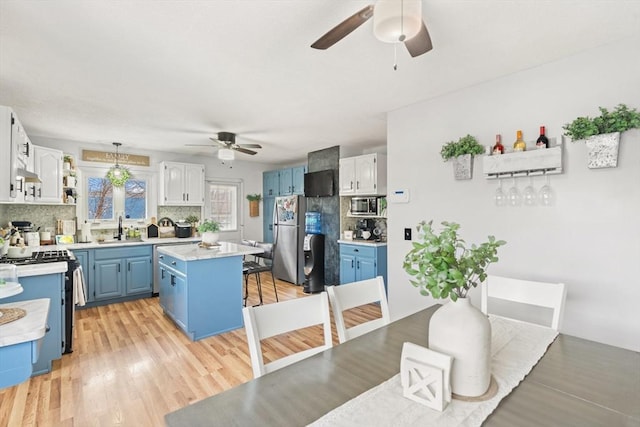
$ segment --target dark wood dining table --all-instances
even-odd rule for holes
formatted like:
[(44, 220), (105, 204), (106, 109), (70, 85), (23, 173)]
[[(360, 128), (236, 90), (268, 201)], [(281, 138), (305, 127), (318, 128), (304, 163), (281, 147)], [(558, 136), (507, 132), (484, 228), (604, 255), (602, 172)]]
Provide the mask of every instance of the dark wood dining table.
[[(165, 415), (165, 421), (169, 427), (196, 426), (303, 426), (316, 420), (337, 407), (399, 373), (402, 348), (404, 341), (427, 346), (428, 323), (432, 314), (440, 306), (433, 306), (297, 363)], [(560, 334), (550, 346), (545, 354), (520, 384), (502, 400), (496, 409), (484, 422), (483, 426), (640, 426), (640, 353), (566, 335)]]

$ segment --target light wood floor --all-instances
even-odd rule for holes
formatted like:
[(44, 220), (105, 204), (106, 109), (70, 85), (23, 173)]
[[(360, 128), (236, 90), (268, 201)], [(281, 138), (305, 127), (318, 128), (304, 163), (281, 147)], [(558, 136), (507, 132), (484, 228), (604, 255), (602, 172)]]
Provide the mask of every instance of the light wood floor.
[[(163, 313), (157, 297), (138, 300), (77, 311), (73, 352), (54, 362), (51, 373), (35, 377), (19, 385), (0, 390), (0, 426), (163, 426), (165, 414), (253, 379), (251, 365), (244, 328), (194, 342), (190, 341)], [(300, 349), (318, 345), (323, 338), (319, 325), (315, 331), (311, 327), (301, 333), (277, 337), (263, 344), (265, 361), (273, 360)], [(378, 305), (368, 305), (352, 310), (346, 317), (347, 326), (380, 316)], [(281, 301), (305, 296), (301, 287), (277, 280), (278, 295)], [(263, 273), (263, 292), (265, 304), (276, 302), (270, 276)], [(254, 281), (249, 283), (249, 305), (258, 303)], [(334, 345), (338, 344), (334, 326)]]

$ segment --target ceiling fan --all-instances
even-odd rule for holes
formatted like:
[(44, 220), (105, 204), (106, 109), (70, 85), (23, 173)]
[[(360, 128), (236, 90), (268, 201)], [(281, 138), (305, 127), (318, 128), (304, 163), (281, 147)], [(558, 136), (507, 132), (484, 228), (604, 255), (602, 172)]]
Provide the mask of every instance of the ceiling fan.
[[(263, 147), (258, 144), (236, 144), (235, 140), (237, 134), (229, 132), (218, 132), (216, 138), (210, 137), (211, 140), (220, 145), (218, 146), (213, 146), (220, 149), (219, 153), (219, 157), (221, 157), (220, 155), (223, 150), (231, 150), (240, 152), (245, 154), (252, 155), (258, 154), (257, 152), (250, 149), (259, 149)], [(212, 146), (209, 144), (185, 144), (191, 146)], [(230, 152), (231, 156), (233, 156), (233, 152)], [(231, 160), (230, 158), (225, 160)]]
[(374, 23), (374, 34), (379, 40), (390, 43), (403, 43), (412, 57), (416, 57), (432, 50), (433, 46), (427, 29), (422, 17), (422, 0), (377, 0), (375, 4), (367, 6), (343, 21), (325, 34), (312, 44), (312, 48), (325, 50), (341, 40), (360, 26), (373, 17)]

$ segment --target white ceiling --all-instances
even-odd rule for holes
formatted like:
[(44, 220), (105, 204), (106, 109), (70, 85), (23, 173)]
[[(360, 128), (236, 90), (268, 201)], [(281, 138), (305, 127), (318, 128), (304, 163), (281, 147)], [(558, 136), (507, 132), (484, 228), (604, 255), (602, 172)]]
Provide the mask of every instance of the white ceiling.
[(394, 45), (379, 42), (372, 34), (372, 19), (327, 51), (311, 49), (309, 45), (331, 28), (374, 0), (252, 0), (78, 1), (0, 0), (0, 104), (14, 107), (29, 135), (108, 144), (115, 140), (123, 143), (122, 152), (139, 152), (131, 147), (214, 156), (214, 150), (207, 147), (188, 147), (184, 144), (206, 144), (219, 131), (236, 132), (240, 143), (262, 143), (263, 149), (254, 157), (238, 154), (242, 159), (276, 163), (290, 163), (305, 159), (308, 152), (336, 145), (360, 147), (386, 145), (386, 113), (397, 108), (552, 61), (593, 47), (640, 34), (640, 0), (423, 0), (423, 15), (434, 45), (433, 51), (412, 59), (401, 44), (397, 52), (398, 69), (394, 72)]

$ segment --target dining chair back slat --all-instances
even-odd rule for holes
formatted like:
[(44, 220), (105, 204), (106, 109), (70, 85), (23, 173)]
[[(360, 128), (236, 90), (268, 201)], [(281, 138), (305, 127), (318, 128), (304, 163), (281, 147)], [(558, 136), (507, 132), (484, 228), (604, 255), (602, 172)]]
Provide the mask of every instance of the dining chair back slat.
[[(334, 286), (328, 286), (327, 291), (331, 305), (337, 332), (340, 343), (364, 334), (390, 323), (390, 314), (384, 284), (384, 280), (380, 275), (375, 278)], [(343, 313), (348, 310), (370, 303), (374, 303), (379, 301), (381, 313), (381, 317), (347, 328), (345, 322)]]
[(488, 275), (486, 282), (482, 285), (481, 308), (482, 312), (488, 314), (488, 299), (492, 298), (549, 308), (553, 310), (551, 325), (554, 330), (559, 330), (563, 319), (564, 307), (566, 296), (566, 287), (564, 283), (553, 283), (533, 281)]
[[(328, 298), (326, 291), (318, 294), (281, 302), (253, 307), (243, 307), (243, 316), (254, 376), (256, 378), (332, 347), (331, 327)], [(261, 340), (289, 332), (309, 327), (322, 324), (323, 330), (324, 344), (319, 346), (286, 356), (269, 363), (264, 363), (262, 351)]]

